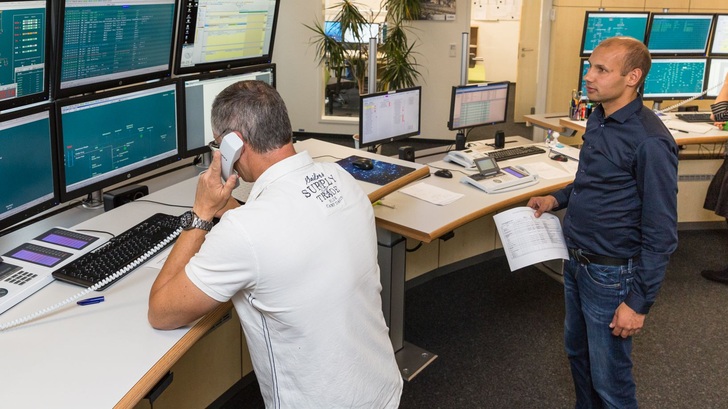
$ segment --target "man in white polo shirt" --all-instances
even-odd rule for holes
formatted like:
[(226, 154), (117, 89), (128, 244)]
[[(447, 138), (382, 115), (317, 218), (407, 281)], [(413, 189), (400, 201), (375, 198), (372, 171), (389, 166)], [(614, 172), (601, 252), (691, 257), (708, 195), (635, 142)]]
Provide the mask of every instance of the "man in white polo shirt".
[[(185, 227), (154, 284), (150, 293), (149, 322), (157, 329), (172, 329), (189, 324), (231, 298), (240, 317), (266, 407), (334, 408), (343, 407), (398, 408), (402, 387), (402, 382), (382, 312), (375, 226), (372, 208), (367, 197), (352, 177), (336, 164), (314, 162), (307, 152), (296, 153), (292, 143), (290, 121), (283, 101), (273, 88), (260, 81), (242, 81), (228, 87), (216, 97), (212, 110), (212, 128), (217, 140), (231, 131), (244, 142), (240, 157), (234, 168), (243, 180), (254, 183), (247, 204), (239, 207), (231, 196), (237, 176), (233, 175), (222, 184), (220, 152), (215, 152), (209, 170), (200, 176), (193, 208), (183, 219)], [(214, 216), (221, 216), (220, 222), (212, 229), (211, 222)]]

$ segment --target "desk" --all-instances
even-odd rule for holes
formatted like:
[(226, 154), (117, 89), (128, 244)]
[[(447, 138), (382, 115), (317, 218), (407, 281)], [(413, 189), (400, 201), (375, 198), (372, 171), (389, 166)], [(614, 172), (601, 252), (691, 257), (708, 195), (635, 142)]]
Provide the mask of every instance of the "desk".
[[(141, 400), (183, 354), (228, 312), (230, 305), (224, 304), (189, 327), (168, 331), (153, 330), (147, 321), (147, 304), (149, 291), (158, 271), (152, 260), (104, 291), (105, 302), (85, 307), (69, 304), (42, 318), (1, 333), (0, 361), (4, 370), (0, 372), (0, 389), (3, 407), (62, 408), (92, 408), (131, 407)], [(187, 209), (140, 201), (130, 203), (105, 213), (92, 212), (89, 219), (67, 227), (102, 230), (117, 234), (157, 212), (179, 215)], [(3, 323), (22, 317), (77, 294), (82, 288), (55, 281), (0, 316)], [(151, 194), (144, 199), (185, 206), (192, 206), (197, 179), (187, 173), (187, 179)], [(373, 157), (377, 155), (311, 139), (296, 143), (296, 150), (307, 150), (317, 160), (334, 161), (354, 154)], [(361, 184), (371, 199), (375, 200), (428, 173), (428, 167), (394, 159), (388, 161), (415, 167), (416, 171), (386, 186)], [(21, 242), (15, 240), (20, 237), (33, 238), (26, 231), (19, 231), (3, 238), (0, 251), (5, 252)], [(44, 231), (51, 226), (38, 225), (28, 229)]]

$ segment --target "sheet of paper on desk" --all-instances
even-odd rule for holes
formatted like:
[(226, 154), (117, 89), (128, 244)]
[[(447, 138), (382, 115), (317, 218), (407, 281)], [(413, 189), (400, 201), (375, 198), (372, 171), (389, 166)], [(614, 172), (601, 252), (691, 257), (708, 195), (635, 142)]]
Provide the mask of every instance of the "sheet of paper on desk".
[(422, 182), (417, 184), (407, 186), (401, 189), (400, 192), (419, 199), (438, 205), (446, 205), (460, 199), (463, 195)]
[(514, 271), (527, 266), (549, 260), (569, 258), (559, 218), (553, 214), (545, 213), (538, 218), (534, 217), (534, 210), (528, 207), (518, 207), (499, 213), (493, 217), (511, 270)]
[(572, 175), (576, 172), (578, 165), (578, 161), (558, 162), (554, 161), (553, 167), (551, 164), (540, 162), (529, 163), (520, 165), (525, 168), (530, 173), (536, 175), (540, 178), (545, 179), (558, 179)]

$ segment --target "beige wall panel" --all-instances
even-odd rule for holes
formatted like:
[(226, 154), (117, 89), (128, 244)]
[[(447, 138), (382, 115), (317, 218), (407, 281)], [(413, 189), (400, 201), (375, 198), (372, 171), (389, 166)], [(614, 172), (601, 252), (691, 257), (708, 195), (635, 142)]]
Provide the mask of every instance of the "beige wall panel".
[[(716, 215), (711, 211), (703, 209), (703, 205), (710, 180), (702, 181), (678, 181), (678, 222), (690, 222), (723, 221), (725, 219)], [(718, 159), (710, 160), (680, 160), (678, 167), (678, 174), (682, 176), (687, 175), (714, 175), (717, 170), (722, 164), (722, 160)]]
[(599, 8), (601, 4), (601, 0), (553, 0), (553, 7), (572, 7), (591, 8), (595, 9)]
[[(438, 268), (438, 257), (440, 242), (440, 240), (436, 240), (430, 243), (423, 243), (419, 249), (413, 252), (406, 252), (406, 270), (405, 279), (410, 280), (423, 274)], [(410, 249), (415, 248), (420, 242), (417, 240), (407, 239), (406, 243), (406, 247)]]
[[(646, 0), (644, 6), (647, 10), (651, 8), (662, 10), (660, 9), (667, 8), (672, 9), (669, 11), (676, 11), (672, 8), (679, 9), (677, 8), (686, 9), (690, 7), (691, 0)], [(691, 1), (694, 3), (694, 0)]]
[(455, 236), (449, 240), (440, 242), (440, 251), (439, 266), (441, 267), (493, 250), (495, 247), (495, 239), (496, 231), (494, 222), (491, 215), (487, 215), (465, 225), (455, 230)]
[(579, 76), (579, 69), (580, 61), (579, 52), (581, 44), (581, 34), (583, 27), (586, 8), (561, 7), (556, 10), (556, 17), (552, 24), (551, 41), (549, 64), (548, 88), (546, 106), (546, 112), (563, 112), (568, 110), (568, 104), (571, 97), (571, 91), (576, 88)]

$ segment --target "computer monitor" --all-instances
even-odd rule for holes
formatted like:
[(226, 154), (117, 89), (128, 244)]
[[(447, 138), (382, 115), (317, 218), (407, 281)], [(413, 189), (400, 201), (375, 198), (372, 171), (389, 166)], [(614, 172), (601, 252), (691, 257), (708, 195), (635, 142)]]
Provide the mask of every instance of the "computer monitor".
[(0, 231), (8, 227), (54, 206), (59, 203), (56, 173), (57, 163), (54, 118), (50, 104), (22, 109), (0, 116)]
[(728, 73), (728, 58), (710, 58), (708, 64), (708, 73), (706, 83), (706, 96), (712, 98), (717, 97), (723, 85)]
[(647, 43), (650, 53), (654, 55), (695, 56), (706, 56), (713, 20), (713, 14), (651, 14), (650, 28)]
[(332, 38), (337, 42), (341, 42), (343, 38), (342, 35), (340, 22), (336, 21), (325, 21), (324, 27), (324, 31), (326, 35)]
[(712, 41), (710, 49), (710, 56), (728, 56), (728, 14), (718, 14), (715, 19), (712, 36)]
[(214, 99), (218, 93), (231, 84), (245, 80), (262, 80), (275, 88), (275, 64), (267, 64), (254, 66), (214, 72), (181, 79), (178, 83), (178, 97), (181, 105), (185, 108), (180, 111), (183, 125), (181, 129), (181, 157), (189, 157), (201, 154), (209, 151), (208, 144), (214, 140), (211, 123), (211, 110)]
[(49, 22), (50, 12), (50, 0), (18, 0), (14, 1), (0, 1), (0, 111), (38, 102), (49, 99), (50, 52), (51, 48)]
[(402, 139), (420, 134), (421, 128), (421, 86), (363, 95), (360, 96), (359, 127), (359, 139), (360, 147), (367, 147)]
[(653, 58), (652, 62), (652, 66), (644, 82), (643, 98), (649, 100), (677, 99), (688, 98), (701, 94), (704, 88), (707, 65), (707, 58), (665, 58), (661, 59)]
[(223, 0), (182, 0), (179, 33), (177, 39), (174, 73), (179, 74), (197, 73), (271, 62), (280, 0), (253, 0), (245, 1)]
[(617, 12), (587, 11), (585, 16), (581, 47), (581, 57), (588, 56), (600, 42), (608, 38), (618, 36), (627, 36), (635, 38), (643, 42), (645, 41), (650, 12)]
[(448, 126), (449, 130), (457, 130), (505, 122), (507, 118), (507, 107), (509, 92), (509, 82), (500, 82), (454, 86), (452, 90)]
[(170, 163), (178, 159), (178, 124), (176, 86), (174, 80), (128, 87), (117, 90), (75, 98), (68, 98), (56, 101), (59, 145), (60, 171), (60, 195), (63, 202), (94, 192)]
[(96, 91), (170, 76), (171, 69), (176, 9), (176, 0), (61, 0), (58, 43), (59, 65), (55, 87), (56, 98)]
[(586, 96), (587, 94), (585, 79), (584, 79), (590, 67), (590, 63), (588, 59), (581, 59), (580, 64), (580, 73), (578, 86), (577, 90), (580, 90), (583, 96)]

